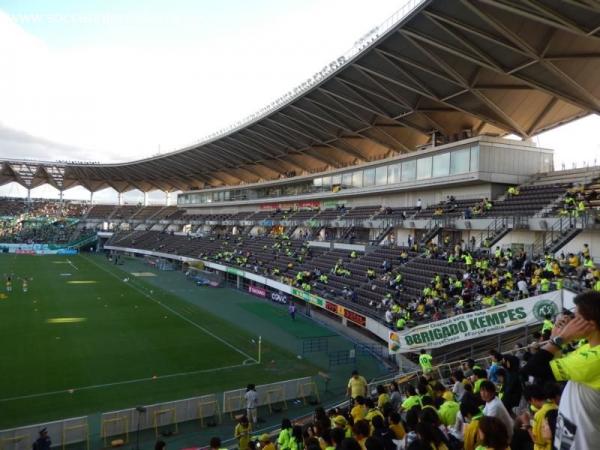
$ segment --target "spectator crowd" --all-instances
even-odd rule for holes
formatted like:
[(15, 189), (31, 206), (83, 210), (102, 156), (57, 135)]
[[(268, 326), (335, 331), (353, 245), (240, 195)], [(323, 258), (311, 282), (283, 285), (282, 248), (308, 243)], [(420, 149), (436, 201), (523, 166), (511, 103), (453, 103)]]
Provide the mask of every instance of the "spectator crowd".
[[(422, 350), (420, 361), (422, 370), (413, 380), (377, 386), (371, 391), (365, 378), (355, 370), (348, 382), (348, 403), (329, 409), (317, 408), (311, 420), (295, 423), (285, 418), (277, 435), (262, 434), (252, 438), (253, 426), (246, 416), (241, 417), (234, 433), (240, 450), (264, 448), (286, 450), (459, 450), (551, 450), (590, 450), (600, 448), (600, 313), (600, 292), (588, 291), (574, 298), (576, 308), (574, 313), (565, 311), (557, 316), (554, 322), (544, 323), (543, 340), (511, 354), (491, 350), (487, 366), (468, 359), (447, 378), (441, 378), (429, 354)], [(218, 450), (222, 444), (219, 438), (213, 438), (210, 443), (211, 449)]]

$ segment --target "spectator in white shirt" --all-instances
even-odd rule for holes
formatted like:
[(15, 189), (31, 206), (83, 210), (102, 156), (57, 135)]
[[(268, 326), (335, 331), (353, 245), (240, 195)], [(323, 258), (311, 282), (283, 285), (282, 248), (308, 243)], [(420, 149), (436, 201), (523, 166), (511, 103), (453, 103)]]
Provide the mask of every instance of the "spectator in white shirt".
[(483, 412), (484, 416), (488, 416), (495, 417), (501, 421), (505, 425), (509, 435), (509, 443), (512, 438), (512, 434), (514, 426), (513, 420), (500, 399), (496, 396), (496, 386), (490, 380), (484, 380), (480, 386), (480, 393), (482, 400), (486, 402)]
[(254, 384), (248, 384), (245, 396), (247, 415), (248, 419), (252, 424), (256, 425), (257, 421), (257, 416), (258, 396), (256, 392)]

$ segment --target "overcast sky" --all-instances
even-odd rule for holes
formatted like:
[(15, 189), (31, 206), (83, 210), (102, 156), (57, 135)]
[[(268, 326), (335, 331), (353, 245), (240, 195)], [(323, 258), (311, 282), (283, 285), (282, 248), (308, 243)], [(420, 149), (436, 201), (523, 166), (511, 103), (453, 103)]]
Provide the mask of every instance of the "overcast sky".
[[(215, 1), (187, 0), (12, 0), (0, 0), (0, 156), (51, 160), (62, 159), (110, 162), (136, 159), (182, 147), (257, 110), (314, 73), (349, 49), (354, 42), (397, 10), (404, 2), (396, 0), (284, 0), (225, 0)], [(556, 165), (591, 162), (600, 155), (599, 133), (600, 117), (587, 118), (542, 135), (538, 139), (540, 145), (556, 149)], [(19, 194), (22, 190), (12, 185), (0, 189), (0, 194)], [(86, 190), (76, 189), (69, 193), (70, 197), (87, 198)], [(52, 194), (49, 188), (39, 188), (33, 195)], [(105, 193), (95, 198), (114, 199), (114, 193)], [(132, 201), (136, 194), (126, 196)]]

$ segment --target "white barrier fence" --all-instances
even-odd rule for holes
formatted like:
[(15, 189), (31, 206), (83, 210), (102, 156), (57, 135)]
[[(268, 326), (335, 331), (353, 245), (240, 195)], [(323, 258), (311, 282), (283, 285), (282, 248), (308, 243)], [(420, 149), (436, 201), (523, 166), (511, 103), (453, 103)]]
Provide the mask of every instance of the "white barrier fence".
[[(154, 429), (157, 438), (162, 431), (177, 432), (179, 423), (197, 420), (202, 427), (208, 420), (220, 422), (222, 413), (232, 414), (245, 411), (245, 388), (223, 392), (222, 398), (215, 393), (191, 398), (148, 405), (141, 408), (130, 408), (101, 414), (100, 438), (104, 440), (104, 446), (108, 448), (113, 440), (122, 440), (121, 444), (127, 444), (135, 431)], [(33, 443), (39, 436), (39, 431), (45, 427), (52, 439), (52, 446), (64, 448), (66, 445), (83, 443), (85, 448), (89, 450), (89, 432), (88, 417), (86, 416), (4, 430), (0, 430), (0, 450), (30, 450)], [(271, 412), (279, 405), (286, 410), (288, 401), (298, 399), (307, 403), (310, 396), (319, 399), (318, 388), (311, 376), (296, 379), (256, 386), (258, 397), (258, 406), (267, 406)]]
[(172, 431), (177, 431), (178, 423), (195, 420), (200, 420), (201, 424), (208, 418), (215, 417), (220, 420), (221, 411), (216, 393), (202, 396), (144, 406), (140, 412), (135, 407), (118, 411), (107, 412), (101, 415), (101, 436), (105, 441), (109, 438), (120, 438), (126, 443), (129, 439), (130, 433), (138, 429), (138, 424), (140, 430), (153, 429), (157, 435), (162, 428), (171, 427)]
[[(177, 431), (179, 423), (196, 420), (200, 421), (201, 426), (210, 418), (220, 423), (222, 412), (231, 414), (245, 410), (245, 398), (246, 388), (223, 392), (222, 401), (214, 394), (144, 406), (139, 412), (135, 407), (101, 414), (101, 436), (108, 445), (108, 440), (122, 439), (124, 444), (128, 442), (131, 434), (139, 428), (141, 430), (154, 429), (157, 438), (161, 431)], [(318, 391), (315, 383), (311, 377), (306, 377), (286, 381), (256, 386), (259, 401), (257, 406), (268, 406), (271, 411), (274, 405), (281, 403), (285, 409), (289, 400), (302, 398), (305, 402), (310, 395), (318, 398)]]
[[(311, 377), (306, 377), (286, 381), (256, 386), (256, 390), (258, 397), (258, 406), (268, 406), (271, 411), (274, 404), (282, 404), (283, 408), (287, 410), (287, 401), (295, 399), (305, 399), (312, 395), (318, 396), (318, 392), (314, 383)], [(223, 412), (231, 414), (235, 412), (239, 412), (245, 410), (245, 397), (246, 389), (238, 389), (224, 392), (223, 397)]]
[(39, 436), (39, 432), (42, 428), (46, 428), (52, 439), (52, 446), (60, 447), (64, 448), (66, 445), (84, 443), (86, 448), (89, 448), (89, 436), (88, 417), (86, 416), (39, 424), (31, 425), (5, 430), (0, 430), (0, 450), (29, 450)]

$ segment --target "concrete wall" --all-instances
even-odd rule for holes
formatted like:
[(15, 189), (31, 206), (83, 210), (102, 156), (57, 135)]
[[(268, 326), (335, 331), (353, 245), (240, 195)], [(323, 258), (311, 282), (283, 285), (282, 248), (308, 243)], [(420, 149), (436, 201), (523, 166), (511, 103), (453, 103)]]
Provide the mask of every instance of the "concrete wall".
[(395, 241), (397, 245), (402, 246), (406, 246), (408, 243), (408, 236), (410, 235), (414, 237), (414, 231), (410, 229), (396, 229), (395, 231), (396, 239)]
[(512, 244), (521, 244), (530, 245), (534, 243), (537, 238), (540, 234), (539, 233), (526, 230), (513, 230), (501, 239), (496, 245), (501, 246), (509, 246)]
[(550, 171), (553, 167), (553, 152), (550, 150), (533, 147), (519, 145), (518, 141), (511, 145), (482, 141), (480, 144), (479, 169), (480, 173), (484, 172), (491, 175), (500, 182), (504, 176), (510, 177), (519, 176), (528, 178), (533, 174)]

